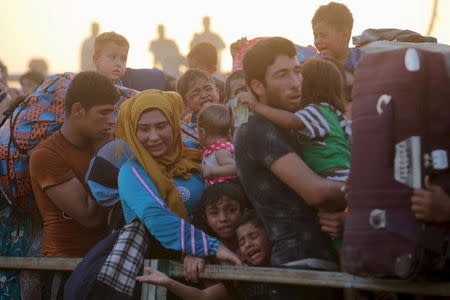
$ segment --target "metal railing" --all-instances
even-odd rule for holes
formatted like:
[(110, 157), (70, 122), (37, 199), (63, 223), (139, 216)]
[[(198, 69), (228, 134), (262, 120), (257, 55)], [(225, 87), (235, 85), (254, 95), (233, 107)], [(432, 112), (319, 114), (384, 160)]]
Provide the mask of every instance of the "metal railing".
[[(204, 273), (199, 277), (205, 279), (242, 281), (287, 284), (340, 288), (349, 288), (361, 290), (365, 290), (437, 296), (450, 296), (450, 282), (436, 282), (428, 281), (383, 279), (359, 277), (347, 273), (303, 270), (280, 268), (244, 267), (217, 265), (206, 265)], [(80, 258), (57, 258), (35, 257), (0, 257), (0, 269), (24, 269), (66, 271), (73, 271), (81, 260)], [(143, 265), (152, 267), (171, 277), (183, 277), (183, 265), (178, 262), (163, 260), (145, 260)], [(165, 288), (142, 284), (141, 299), (165, 299), (167, 292)], [(56, 286), (52, 290), (61, 288)]]

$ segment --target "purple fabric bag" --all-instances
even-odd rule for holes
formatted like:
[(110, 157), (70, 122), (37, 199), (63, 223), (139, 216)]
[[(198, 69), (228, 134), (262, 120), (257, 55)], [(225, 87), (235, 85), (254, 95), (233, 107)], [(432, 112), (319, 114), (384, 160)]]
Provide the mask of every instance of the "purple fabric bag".
[(431, 184), (441, 185), (450, 195), (450, 174), (448, 165), (450, 148), (450, 55), (409, 48), (383, 52), (366, 54), (359, 63), (355, 73), (355, 83), (353, 87), (353, 128), (349, 204), (349, 212), (346, 222), (344, 235), (343, 264), (345, 271), (358, 275), (367, 276), (410, 278), (420, 272), (444, 272), (448, 266), (450, 251), (449, 241), (450, 227), (448, 223), (438, 224), (426, 224), (417, 220), (411, 210), (411, 199), (413, 187), (422, 187), (424, 175), (430, 175)]

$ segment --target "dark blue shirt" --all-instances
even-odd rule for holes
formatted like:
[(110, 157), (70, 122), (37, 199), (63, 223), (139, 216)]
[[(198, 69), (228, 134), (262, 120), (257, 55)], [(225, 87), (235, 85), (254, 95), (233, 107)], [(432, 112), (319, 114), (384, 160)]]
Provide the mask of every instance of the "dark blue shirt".
[(271, 262), (274, 266), (280, 265), (290, 262), (308, 258), (315, 258), (330, 261), (335, 261), (336, 257), (329, 237), (320, 228), (316, 210), (308, 205), (305, 201), (288, 186), (276, 177), (270, 170), (271, 164), (289, 153), (296, 152), (288, 132), (280, 129), (263, 117), (255, 114), (250, 117), (248, 123), (241, 125), (235, 137), (235, 153), (238, 175), (247, 194), (263, 223), (273, 243)]

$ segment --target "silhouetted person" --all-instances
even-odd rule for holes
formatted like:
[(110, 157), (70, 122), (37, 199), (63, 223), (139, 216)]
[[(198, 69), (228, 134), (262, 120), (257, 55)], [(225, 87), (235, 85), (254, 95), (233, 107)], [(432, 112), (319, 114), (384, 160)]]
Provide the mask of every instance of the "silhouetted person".
[(210, 18), (209, 16), (205, 16), (202, 21), (203, 21), (204, 32), (200, 33), (195, 33), (190, 45), (190, 49), (191, 49), (196, 45), (203, 42), (207, 42), (211, 44), (216, 48), (218, 53), (218, 57), (217, 72), (221, 73), (221, 64), (220, 66), (221, 58), (221, 53), (224, 48), (225, 50), (225, 44), (219, 34), (215, 33), (210, 30)]
[(165, 34), (165, 27), (161, 23), (158, 27), (158, 39), (151, 41), (149, 46), (149, 50), (153, 55), (154, 59), (153, 63), (154, 67), (158, 67), (162, 69), (165, 73), (171, 76), (178, 78), (180, 75), (179, 66), (184, 63), (184, 57), (180, 55), (178, 47), (174, 41), (170, 39), (166, 39)]
[(91, 71), (95, 70), (95, 66), (94, 66), (92, 58), (94, 50), (94, 45), (95, 39), (99, 32), (99, 24), (95, 22), (94, 22), (92, 23), (91, 24), (91, 36), (86, 39), (83, 43), (82, 47), (81, 52), (80, 71)]
[(5, 64), (0, 60), (0, 83), (3, 83), (6, 87), (8, 84), (8, 70)]
[(19, 80), (22, 90), (23, 94), (26, 95), (30, 94), (36, 90), (44, 81), (45, 77), (42, 73), (38, 72), (27, 72), (21, 76)]
[(30, 59), (28, 67), (30, 69), (27, 71), (32, 72), (36, 72), (40, 73), (45, 76), (49, 75), (48, 74), (48, 65), (45, 59), (41, 58), (34, 58)]

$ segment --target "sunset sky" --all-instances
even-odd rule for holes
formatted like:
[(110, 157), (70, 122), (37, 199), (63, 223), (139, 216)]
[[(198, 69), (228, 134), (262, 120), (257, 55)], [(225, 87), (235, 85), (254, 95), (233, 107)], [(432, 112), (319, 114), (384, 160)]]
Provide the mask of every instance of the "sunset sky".
[[(206, 15), (212, 16), (212, 30), (221, 34), (227, 45), (244, 35), (250, 38), (261, 36), (284, 36), (301, 45), (313, 44), (313, 38), (310, 21), (318, 6), (330, 2), (318, 0), (227, 0), (223, 1), (199, 0), (150, 0), (144, 1), (130, 0), (2, 0), (2, 16), (0, 20), (0, 58), (8, 67), (11, 74), (20, 74), (27, 70), (28, 60), (33, 57), (44, 57), (49, 63), (51, 73), (79, 70), (80, 51), (81, 43), (90, 33), (90, 22), (95, 21), (100, 23), (101, 32), (113, 30), (125, 36), (129, 41), (131, 46), (129, 54), (128, 67), (151, 68), (152, 57), (148, 51), (149, 40), (156, 38), (156, 25), (162, 23), (166, 25), (166, 35), (170, 38), (175, 39), (182, 53), (186, 55), (193, 33), (202, 31), (201, 18)], [(376, 1), (356, 0), (342, 0), (351, 10), (355, 19), (353, 35), (358, 35), (366, 28), (389, 28), (410, 29), (425, 35), (427, 29), (433, 1), (421, 0), (380, 0)], [(439, 15), (433, 35), (442, 43), (450, 44), (450, 0), (442, 0), (440, 4)], [(224, 70), (230, 70), (231, 60), (228, 50), (222, 54)]]

